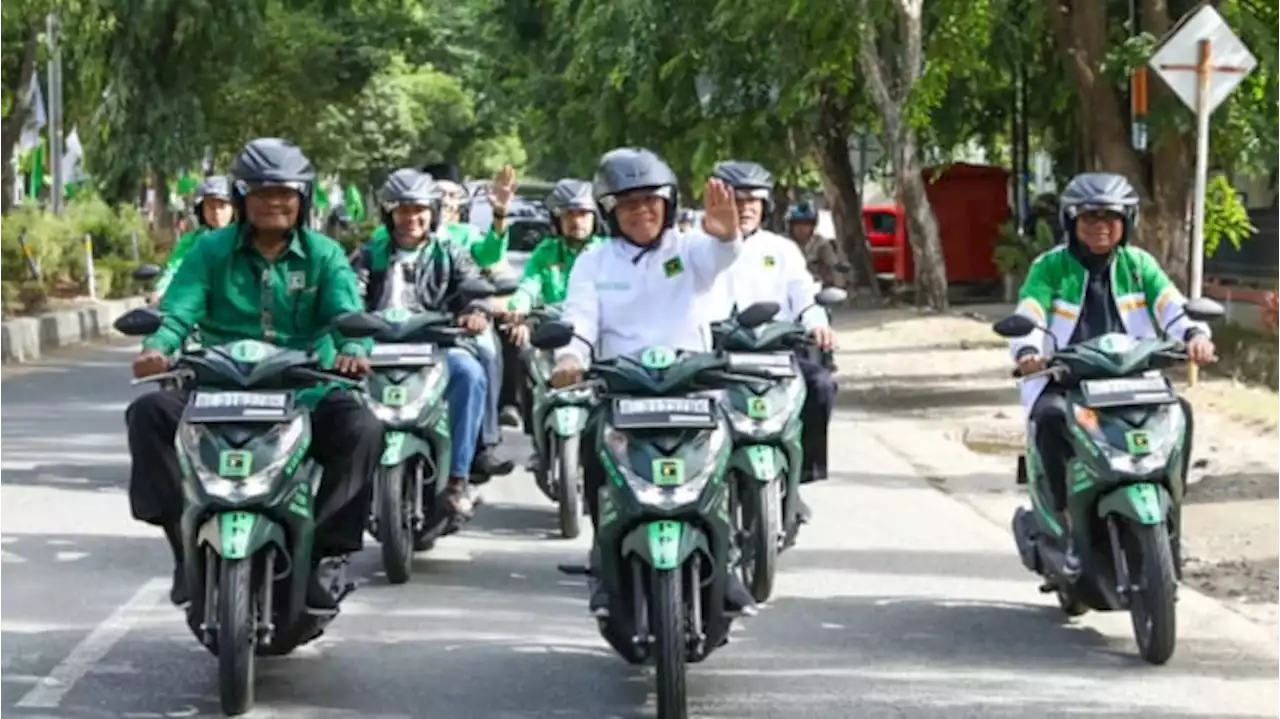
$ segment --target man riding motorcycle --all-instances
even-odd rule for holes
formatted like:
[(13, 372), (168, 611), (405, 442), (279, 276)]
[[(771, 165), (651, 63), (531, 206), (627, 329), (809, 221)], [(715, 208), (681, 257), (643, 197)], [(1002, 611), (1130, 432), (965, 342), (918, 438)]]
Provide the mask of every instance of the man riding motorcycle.
[[(509, 319), (512, 324), (509, 336), (510, 344), (521, 349), (528, 343), (529, 329), (521, 320), (532, 308), (544, 304), (561, 304), (567, 291), (568, 278), (575, 263), (582, 253), (604, 242), (606, 238), (595, 233), (598, 217), (591, 183), (574, 179), (561, 179), (545, 200), (556, 234), (542, 238), (526, 262), (520, 284), (508, 303)], [(527, 397), (520, 397), (526, 433), (530, 432), (531, 399)], [(513, 379), (519, 387), (524, 385), (523, 374)], [(536, 452), (530, 459), (531, 468), (538, 460)]]
[[(1139, 197), (1125, 177), (1110, 173), (1087, 173), (1076, 176), (1063, 191), (1060, 213), (1066, 241), (1036, 257), (1020, 292), (1016, 311), (1050, 330), (1053, 340), (1039, 330), (1011, 341), (1011, 352), (1022, 375), (1043, 370), (1054, 348), (1079, 343), (1109, 333), (1127, 334), (1135, 338), (1150, 338), (1172, 321), (1169, 334), (1186, 340), (1188, 358), (1200, 365), (1212, 361), (1215, 352), (1208, 326), (1179, 316), (1186, 301), (1151, 254), (1129, 244), (1137, 224)], [(1062, 390), (1041, 377), (1021, 382), (1021, 401), (1034, 425), (1036, 446), (1048, 479), (1055, 511), (1067, 526), (1065, 474), (1070, 447), (1065, 435), (1068, 408)], [(1080, 569), (1069, 526), (1065, 551), (1068, 568)], [(1180, 398), (1187, 421), (1186, 458), (1190, 456), (1193, 424), (1190, 404)]]
[(677, 231), (681, 233), (685, 233), (692, 230), (696, 221), (696, 214), (693, 209), (683, 208), (679, 211), (676, 226)]
[[(445, 311), (455, 314), (459, 325), (475, 336), (487, 332), (490, 326), (490, 309), (485, 301), (465, 302), (458, 295), (459, 284), (468, 279), (480, 279), (480, 272), (468, 251), (436, 234), (438, 228), (440, 193), (431, 176), (410, 167), (393, 172), (380, 190), (384, 226), (393, 240), (372, 240), (362, 248), (354, 263), (358, 274), (368, 278), (364, 290), (365, 307), (371, 311), (400, 306), (416, 311)], [(479, 358), (460, 348), (450, 348), (446, 354), (450, 380), (446, 389), (452, 445), (449, 496), (452, 509), (461, 516), (470, 517), (474, 505), (467, 492), (473, 457), (478, 470), (495, 474), (510, 472), (510, 461), (504, 469), (494, 456), (475, 453), (488, 385), (494, 373), (490, 366), (497, 361), (492, 350), (478, 342)]]
[(234, 218), (234, 211), (231, 201), (231, 187), (225, 176), (210, 176), (201, 181), (197, 186), (194, 193), (194, 209), (198, 222), (197, 226), (180, 237), (171, 251), (163, 272), (159, 278), (152, 294), (150, 304), (155, 304), (171, 283), (181, 265), (183, 259), (202, 237), (231, 223)]
[[(744, 246), (740, 256), (729, 269), (717, 279), (716, 290), (719, 304), (714, 320), (727, 319), (735, 309), (740, 310), (758, 302), (777, 302), (781, 308), (779, 317), (800, 322), (808, 328), (818, 349), (829, 352), (834, 346), (834, 336), (825, 310), (814, 305), (814, 297), (820, 288), (809, 271), (804, 257), (794, 242), (761, 228), (773, 210), (774, 176), (757, 163), (728, 160), (716, 166), (711, 175), (730, 186), (735, 194)], [(806, 399), (802, 411), (803, 425), (802, 442), (805, 459), (801, 482), (825, 479), (827, 475), (827, 441), (828, 427), (834, 410), (837, 385), (830, 369), (802, 352), (796, 356), (807, 387)], [(802, 516), (808, 515), (807, 506), (800, 500)]]
[[(710, 328), (705, 314), (696, 309), (707, 298), (718, 276), (730, 267), (742, 250), (737, 208), (730, 188), (717, 178), (707, 180), (704, 228), (681, 235), (673, 230), (678, 204), (678, 180), (666, 162), (648, 149), (620, 148), (603, 155), (593, 183), (595, 198), (604, 215), (611, 238), (578, 257), (570, 276), (561, 319), (586, 341), (578, 339), (556, 352), (557, 359), (550, 384), (560, 388), (580, 382), (593, 345), (600, 359), (636, 354), (653, 345), (698, 352), (710, 350)], [(598, 489), (606, 478), (589, 432), (582, 446), (584, 489), (593, 527), (599, 527)], [(753, 614), (755, 601), (735, 573), (731, 579), (725, 598), (731, 609)], [(608, 615), (609, 596), (593, 577), (590, 610), (598, 617)], [(589, 562), (595, 567), (594, 551)]]
[(826, 286), (843, 287), (843, 277), (838, 269), (843, 263), (838, 244), (834, 239), (818, 235), (816, 229), (819, 218), (818, 210), (810, 202), (803, 202), (791, 207), (786, 218), (786, 226), (789, 237), (797, 244), (804, 254), (809, 267), (809, 271)]
[[(203, 237), (189, 252), (158, 309), (165, 316), (161, 328), (144, 340), (142, 353), (133, 361), (133, 376), (143, 378), (167, 371), (171, 356), (198, 323), (205, 343), (214, 345), (252, 338), (295, 350), (314, 350), (325, 364), (344, 374), (359, 376), (368, 373), (367, 342), (341, 339), (328, 328), (342, 314), (361, 311), (355, 278), (338, 243), (304, 227), (316, 170), (296, 145), (268, 137), (248, 143), (232, 165), (233, 201), (240, 221)], [(361, 550), (368, 507), (368, 483), (382, 446), (382, 425), (351, 392), (324, 385), (298, 394), (297, 403), (312, 408), (312, 455), (325, 469), (317, 495), (316, 565), (306, 599), (309, 607), (333, 608), (331, 571), (340, 571), (345, 555)], [(129, 493), (134, 518), (163, 528), (176, 562), (170, 598), (177, 605), (189, 600), (183, 576), (183, 552), (179, 524), (184, 502), (180, 490), (181, 470), (173, 441), (187, 398), (184, 390), (161, 390), (138, 397), (125, 411), (132, 465)]]

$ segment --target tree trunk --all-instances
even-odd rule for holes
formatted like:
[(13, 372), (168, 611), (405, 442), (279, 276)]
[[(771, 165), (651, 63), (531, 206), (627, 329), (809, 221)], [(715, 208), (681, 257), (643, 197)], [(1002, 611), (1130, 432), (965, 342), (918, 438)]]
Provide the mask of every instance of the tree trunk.
[(949, 308), (948, 287), (944, 253), (941, 244), (939, 227), (926, 193), (926, 186), (919, 160), (914, 132), (909, 130), (902, 135), (902, 148), (896, 155), (894, 164), (897, 183), (903, 204), (915, 268), (915, 293), (917, 306), (931, 307), (943, 312)]
[(31, 116), (32, 109), (29, 103), (28, 89), (36, 69), (37, 50), (39, 46), (40, 18), (26, 21), (23, 33), (23, 50), (19, 64), (18, 79), (9, 116), (3, 119), (3, 140), (0, 144), (0, 162), (3, 166), (2, 182), (0, 182), (0, 212), (7, 213), (12, 209), (16, 177), (12, 163), (17, 142), (21, 136), (23, 127)]
[(847, 118), (849, 113), (831, 94), (825, 94), (821, 103), (819, 136), (816, 151), (838, 241), (852, 265), (853, 289), (866, 288), (873, 297), (880, 298), (880, 292), (866, 236), (862, 213), (861, 191), (849, 159)]

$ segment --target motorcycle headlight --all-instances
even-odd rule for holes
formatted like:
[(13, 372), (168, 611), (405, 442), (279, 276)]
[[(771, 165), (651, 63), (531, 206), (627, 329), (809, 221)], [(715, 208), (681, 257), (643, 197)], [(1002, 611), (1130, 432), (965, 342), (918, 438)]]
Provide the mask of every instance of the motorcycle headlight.
[[(241, 503), (268, 495), (272, 492), (306, 432), (305, 416), (298, 415), (290, 423), (278, 425), (265, 434), (252, 440), (246, 452), (252, 457), (268, 456), (270, 460), (243, 477), (225, 477), (202, 461), (202, 444), (215, 442), (210, 428), (217, 425), (183, 424), (179, 436), (180, 450), (186, 457), (185, 465), (195, 476), (208, 496), (232, 503)], [(221, 455), (224, 450), (217, 448), (217, 454)]]
[(627, 434), (611, 427), (605, 427), (603, 438), (605, 445), (615, 460), (615, 464), (630, 489), (641, 503), (668, 511), (697, 502), (716, 470), (718, 456), (722, 450), (728, 435), (723, 426), (716, 426), (708, 439), (706, 460), (696, 475), (686, 478), (679, 485), (669, 486), (656, 485), (635, 473), (625, 460), (628, 456), (630, 440)]
[[(425, 375), (421, 379), (411, 378), (399, 385), (385, 385), (383, 396), (370, 396), (370, 406), (376, 418), (387, 424), (399, 424), (413, 422), (434, 399), (443, 391), (446, 380), (445, 364), (441, 362), (425, 370)], [(388, 401), (399, 396), (399, 402)]]
[(762, 397), (764, 401), (772, 403), (779, 402), (783, 403), (783, 408), (775, 408), (770, 403), (768, 416), (763, 419), (756, 419), (731, 407), (728, 413), (731, 426), (736, 433), (752, 438), (771, 436), (781, 433), (792, 416), (792, 410), (803, 400), (805, 388), (803, 378), (795, 377), (784, 382), (781, 392), (771, 390)]

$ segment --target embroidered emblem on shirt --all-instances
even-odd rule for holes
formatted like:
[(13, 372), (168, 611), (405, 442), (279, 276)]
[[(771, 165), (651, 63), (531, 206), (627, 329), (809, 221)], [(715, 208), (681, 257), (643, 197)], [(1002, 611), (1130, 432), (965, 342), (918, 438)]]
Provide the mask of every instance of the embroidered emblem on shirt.
[(770, 269), (774, 268), (776, 264), (776, 258), (772, 255), (765, 255), (763, 259), (763, 264), (766, 269)]
[(683, 270), (683, 264), (680, 257), (676, 256), (667, 261), (663, 265), (663, 271), (666, 277), (670, 278), (680, 274)]
[(289, 291), (298, 291), (304, 289), (306, 285), (306, 276), (305, 272), (297, 271), (299, 272), (289, 272), (287, 276), (287, 286)]

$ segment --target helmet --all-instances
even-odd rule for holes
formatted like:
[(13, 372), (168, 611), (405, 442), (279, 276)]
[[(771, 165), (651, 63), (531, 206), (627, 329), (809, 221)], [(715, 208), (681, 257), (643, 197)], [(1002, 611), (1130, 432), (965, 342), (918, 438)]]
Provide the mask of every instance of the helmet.
[(730, 160), (718, 164), (712, 172), (711, 177), (722, 180), (737, 192), (749, 194), (751, 198), (764, 200), (764, 219), (767, 220), (774, 210), (772, 195), (775, 182), (771, 173), (757, 163), (745, 161)]
[(806, 202), (791, 206), (786, 219), (788, 224), (796, 222), (804, 222), (817, 223), (819, 218), (818, 213), (811, 203)]
[(202, 226), (209, 227), (203, 215), (203, 209), (204, 199), (213, 198), (229, 202), (232, 200), (230, 183), (225, 176), (216, 175), (204, 178), (197, 186), (194, 192), (194, 200), (193, 207), (198, 223)]
[(392, 212), (396, 206), (403, 204), (415, 204), (429, 207), (432, 212), (429, 228), (430, 233), (436, 231), (439, 221), (441, 194), (437, 185), (430, 175), (413, 168), (403, 168), (392, 173), (379, 190), (379, 199), (382, 206), (382, 219), (390, 234), (394, 229)]
[(1110, 211), (1122, 215), (1124, 228), (1120, 244), (1128, 242), (1132, 229), (1137, 226), (1139, 198), (1137, 192), (1123, 176), (1112, 173), (1083, 173), (1073, 178), (1066, 187), (1061, 198), (1060, 217), (1063, 230), (1071, 242), (1075, 239), (1075, 221), (1081, 213), (1096, 210)]
[(599, 223), (598, 208), (592, 193), (592, 183), (576, 179), (566, 178), (558, 181), (544, 203), (551, 215), (553, 226), (558, 233), (562, 232), (559, 221), (560, 215), (564, 212), (570, 210), (581, 210), (590, 211), (597, 214), (597, 223)]
[(654, 193), (667, 201), (663, 226), (664, 230), (674, 227), (679, 196), (677, 178), (670, 166), (656, 154), (645, 148), (619, 148), (606, 153), (600, 160), (593, 184), (595, 199), (604, 215), (611, 235), (622, 236), (615, 214), (616, 196), (627, 191), (642, 189), (653, 189)]
[(312, 190), (316, 176), (315, 170), (311, 162), (296, 145), (286, 140), (277, 138), (260, 138), (249, 142), (235, 159), (229, 172), (234, 181), (232, 197), (238, 216), (244, 217), (244, 197), (256, 187), (267, 186), (285, 186), (299, 192), (302, 201), (297, 222), (298, 227), (304, 226), (310, 213)]

